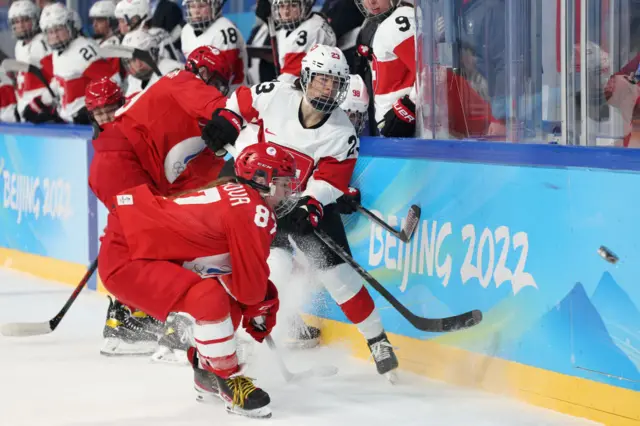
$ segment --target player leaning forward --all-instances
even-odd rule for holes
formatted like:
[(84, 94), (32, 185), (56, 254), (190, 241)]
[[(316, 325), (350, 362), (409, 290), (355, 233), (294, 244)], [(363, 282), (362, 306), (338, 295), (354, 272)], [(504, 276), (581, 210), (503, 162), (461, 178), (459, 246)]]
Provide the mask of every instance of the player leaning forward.
[(386, 374), (397, 368), (398, 362), (382, 326), (379, 314), (359, 275), (347, 264), (312, 234), (315, 227), (322, 230), (349, 252), (345, 230), (335, 201), (347, 192), (358, 154), (359, 142), (355, 130), (346, 113), (338, 107), (345, 100), (349, 84), (349, 68), (341, 49), (324, 45), (314, 45), (303, 60), (300, 78), (292, 84), (276, 81), (262, 83), (251, 88), (241, 87), (232, 95), (223, 111), (213, 117), (203, 130), (203, 139), (215, 153), (239, 136), (238, 122), (263, 123), (257, 139), (277, 144), (291, 153), (296, 160), (297, 170), (304, 191), (294, 210), (278, 222), (278, 232), (273, 245), (272, 256), (277, 259), (278, 271), (273, 267), (272, 279), (280, 287), (290, 281), (293, 263), (288, 235), (292, 236), (297, 246), (313, 259), (318, 259), (318, 252), (322, 255), (316, 266), (320, 269), (317, 276), (349, 320), (355, 324), (367, 340), (380, 374)]
[(215, 181), (203, 189), (172, 198), (157, 196), (145, 185), (138, 186), (116, 196), (116, 207), (109, 213), (108, 224), (99, 254), (99, 271), (106, 288), (119, 299), (140, 308), (161, 320), (165, 320), (170, 312), (184, 312), (196, 319), (193, 331), (195, 345), (188, 349), (189, 360), (193, 365), (198, 398), (221, 397), (228, 411), (252, 417), (271, 417), (269, 394), (253, 385), (252, 379), (243, 375), (238, 363), (235, 332), (240, 323), (259, 343), (269, 334), (275, 324), (279, 304), (277, 288), (270, 282), (267, 261), (276, 227), (276, 217), (288, 213), (295, 204), (297, 183), (294, 157), (276, 144), (257, 144), (247, 148), (235, 161), (236, 178)]

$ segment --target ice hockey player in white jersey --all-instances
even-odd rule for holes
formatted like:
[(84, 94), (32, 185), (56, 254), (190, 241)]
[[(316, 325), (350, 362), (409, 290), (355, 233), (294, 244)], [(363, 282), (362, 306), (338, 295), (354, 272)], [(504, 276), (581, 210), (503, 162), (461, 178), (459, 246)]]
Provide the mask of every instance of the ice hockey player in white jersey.
[(272, 0), (271, 15), (277, 30), (277, 47), (279, 59), (280, 73), (278, 80), (291, 83), (300, 76), (301, 62), (310, 47), (316, 44), (335, 46), (336, 42), (335, 34), (325, 18), (321, 14), (311, 11), (316, 0)]
[[(17, 40), (14, 53), (16, 60), (34, 65), (40, 66), (40, 62), (49, 52), (44, 36), (40, 30), (38, 19), (39, 11), (36, 5), (28, 0), (19, 0), (12, 3), (8, 12), (8, 19), (14, 36)], [(19, 72), (16, 77), (16, 93), (17, 101), (16, 108), (20, 117), (24, 119), (25, 108), (34, 99), (46, 92), (46, 86), (31, 73)]]
[(187, 24), (182, 28), (181, 39), (181, 45), (185, 57), (198, 47), (208, 45), (215, 47), (224, 55), (232, 66), (234, 74), (234, 78), (232, 82), (232, 90), (241, 84), (246, 84), (248, 60), (246, 45), (241, 33), (235, 24), (221, 14), (224, 0), (184, 0), (183, 5), (186, 11), (186, 18)]
[[(384, 331), (378, 310), (358, 274), (337, 255), (316, 238), (313, 232), (316, 228), (324, 231), (349, 253), (349, 245), (336, 201), (346, 193), (353, 173), (359, 149), (359, 141), (354, 128), (347, 115), (339, 106), (346, 98), (349, 85), (349, 67), (343, 54), (337, 47), (314, 45), (302, 61), (300, 77), (293, 84), (279, 81), (264, 82), (251, 88), (241, 87), (229, 98), (225, 109), (217, 111), (203, 129), (202, 136), (209, 148), (216, 152), (223, 150), (225, 144), (234, 144), (239, 137), (241, 123), (262, 123), (257, 142), (271, 142), (281, 146), (292, 154), (296, 160), (297, 174), (302, 185), (302, 195), (293, 211), (279, 221), (270, 259), (271, 279), (282, 293), (291, 281), (293, 262), (289, 237), (293, 238), (300, 250), (313, 259), (318, 270), (315, 275), (342, 310), (347, 318), (357, 326), (367, 341), (379, 373), (392, 376), (399, 363)], [(239, 152), (245, 147), (237, 146)]]
[(115, 2), (111, 0), (99, 0), (89, 9), (89, 17), (92, 23), (94, 34), (94, 38), (98, 41), (100, 46), (119, 45), (121, 40), (118, 28), (118, 23), (115, 14)]
[(416, 71), (415, 42), (415, 12), (412, 6), (400, 3), (400, 0), (355, 0), (358, 7), (368, 21), (379, 22), (378, 26), (369, 45), (358, 46), (359, 53), (368, 59), (373, 77), (373, 95), (376, 121), (383, 136), (392, 137), (410, 137), (415, 135), (415, 92), (414, 88)]
[[(91, 124), (84, 104), (85, 88), (90, 81), (106, 77), (119, 81), (119, 65), (117, 61), (106, 60), (100, 57), (97, 52), (97, 44), (92, 40), (79, 35), (73, 21), (73, 14), (62, 4), (57, 3), (48, 6), (43, 10), (40, 19), (40, 26), (45, 33), (48, 46), (54, 52), (40, 61), (44, 69), (50, 69), (52, 76), (50, 85), (55, 95), (56, 110), (59, 118), (68, 123), (85, 124)], [(51, 105), (52, 100), (48, 99), (43, 94), (42, 101), (45, 105)]]
[(350, 75), (349, 87), (345, 101), (340, 106), (341, 109), (346, 112), (355, 129), (358, 136), (361, 135), (367, 122), (368, 114), (368, 109), (370, 100), (368, 90), (362, 77), (356, 74)]
[(151, 66), (138, 59), (127, 59), (123, 60), (123, 64), (128, 73), (126, 80), (126, 87), (125, 96), (128, 98), (138, 92), (144, 90), (152, 85), (161, 77), (172, 71), (182, 69), (184, 65), (179, 62), (165, 58), (159, 57), (159, 46), (156, 39), (147, 30), (141, 29), (128, 32), (122, 40), (122, 45), (150, 52), (152, 59), (156, 62), (158, 69), (162, 75), (158, 75)]
[(138, 29), (147, 29), (157, 40), (160, 48), (159, 53), (160, 56), (175, 60), (184, 61), (182, 54), (173, 44), (175, 41), (167, 31), (161, 28), (152, 28), (150, 24), (152, 16), (149, 1), (147, 0), (121, 0), (116, 6), (115, 11), (115, 15), (118, 22), (118, 28), (120, 33), (124, 36), (129, 32)]

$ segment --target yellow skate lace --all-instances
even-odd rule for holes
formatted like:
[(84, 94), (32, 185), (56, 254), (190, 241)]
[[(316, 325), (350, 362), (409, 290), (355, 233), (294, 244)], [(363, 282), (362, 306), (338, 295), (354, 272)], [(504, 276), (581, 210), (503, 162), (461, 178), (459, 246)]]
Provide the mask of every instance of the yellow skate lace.
[(227, 379), (226, 382), (229, 387), (233, 392), (233, 405), (235, 406), (244, 407), (244, 403), (246, 399), (256, 388), (251, 379), (243, 376), (240, 376)]

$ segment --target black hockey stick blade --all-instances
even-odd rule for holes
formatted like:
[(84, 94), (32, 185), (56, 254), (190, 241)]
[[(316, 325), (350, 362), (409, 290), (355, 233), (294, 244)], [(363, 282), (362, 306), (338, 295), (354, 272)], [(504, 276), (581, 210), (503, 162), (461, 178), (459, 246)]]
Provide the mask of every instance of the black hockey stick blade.
[(32, 74), (41, 81), (47, 90), (54, 99), (57, 98), (55, 94), (52, 90), (47, 80), (44, 76), (41, 69), (35, 65), (9, 58), (2, 61), (2, 67), (5, 71), (16, 72), (26, 72)]
[(31, 323), (9, 323), (0, 325), (0, 334), (7, 336), (18, 336), (22, 337), (48, 334), (55, 330), (70, 308), (97, 268), (98, 262), (97, 257), (91, 265), (80, 282), (58, 314), (54, 316), (51, 320), (45, 322)]
[(354, 260), (345, 250), (338, 245), (324, 232), (320, 230), (314, 230), (315, 235), (329, 247), (334, 252), (348, 264), (368, 283), (379, 293), (406, 319), (416, 328), (422, 331), (431, 332), (452, 332), (462, 329), (469, 328), (478, 324), (483, 320), (482, 312), (478, 310), (474, 310), (458, 315), (438, 319), (421, 317), (416, 315), (411, 312), (399, 301), (381, 284)]
[(399, 231), (394, 228), (390, 225), (360, 204), (356, 204), (356, 208), (362, 213), (389, 232), (397, 238), (406, 243), (410, 242), (413, 234), (419, 222), (421, 214), (421, 210), (419, 206), (415, 205), (411, 205), (405, 221), (404, 227)]
[(152, 68), (153, 72), (157, 74), (160, 78), (162, 74), (158, 68), (157, 64), (149, 52), (127, 46), (117, 45), (112, 45), (110, 46), (102, 46), (98, 48), (99, 55), (106, 58), (136, 59), (140, 60)]

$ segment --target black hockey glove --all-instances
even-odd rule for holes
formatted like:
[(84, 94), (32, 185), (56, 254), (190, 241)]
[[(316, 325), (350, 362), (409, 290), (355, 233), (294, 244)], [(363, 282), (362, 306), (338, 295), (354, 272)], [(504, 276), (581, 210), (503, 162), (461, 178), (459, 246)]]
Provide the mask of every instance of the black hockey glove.
[(348, 192), (344, 194), (336, 200), (337, 209), (340, 214), (351, 214), (357, 211), (357, 207), (361, 202), (361, 193), (357, 188), (349, 187)]
[(234, 146), (243, 125), (243, 120), (241, 116), (230, 110), (222, 108), (215, 110), (210, 121), (206, 124), (202, 130), (202, 138), (205, 142), (208, 148), (212, 150), (216, 155), (223, 156), (226, 152), (223, 146), (227, 144)]
[(257, 0), (256, 9), (256, 13), (255, 11), (256, 16), (266, 23), (271, 15), (271, 4), (269, 0)]
[(318, 227), (319, 223), (323, 216), (323, 207), (321, 203), (314, 198), (309, 196), (305, 196), (300, 199), (294, 209), (284, 218), (286, 222), (285, 229), (292, 233), (302, 235), (306, 235), (312, 233), (314, 229)]
[(380, 134), (385, 137), (414, 137), (415, 135), (416, 122), (415, 111), (415, 104), (410, 99), (408, 95), (406, 95), (394, 103), (392, 108), (384, 115), (384, 119), (378, 124), (380, 130)]
[(60, 120), (54, 105), (48, 105), (43, 102), (41, 97), (36, 97), (24, 108), (23, 116), (26, 121), (36, 124), (39, 124), (52, 121), (59, 122)]
[(73, 122), (74, 124), (85, 125), (89, 125), (93, 122), (86, 107), (83, 107), (83, 108), (79, 110), (73, 118)]

